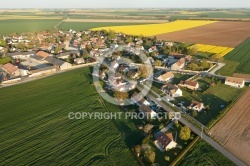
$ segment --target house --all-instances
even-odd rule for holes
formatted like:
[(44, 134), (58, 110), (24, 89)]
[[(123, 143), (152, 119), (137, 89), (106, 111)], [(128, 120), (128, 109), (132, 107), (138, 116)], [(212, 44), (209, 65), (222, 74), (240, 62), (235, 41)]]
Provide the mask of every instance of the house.
[(111, 75), (108, 80), (109, 83), (112, 88), (113, 89), (119, 91), (123, 91), (127, 90), (125, 89), (126, 81), (125, 83), (119, 75)]
[(186, 80), (187, 81), (182, 81), (178, 84), (179, 86), (187, 88), (191, 90), (196, 90), (200, 87), (199, 86), (198, 82), (194, 81)]
[(42, 59), (45, 59), (46, 57), (51, 56), (51, 55), (43, 51), (38, 51), (35, 55), (42, 57)]
[(168, 72), (164, 74), (163, 74), (158, 77), (157, 76), (157, 80), (164, 82), (170, 81), (170, 80), (174, 78), (174, 76), (173, 72)]
[[(142, 114), (143, 112), (143, 117), (149, 119), (153, 119), (157, 118), (158, 114), (157, 116), (157, 113), (152, 110), (149, 106), (142, 104), (139, 108), (139, 110)], [(141, 119), (141, 116), (140, 117)]]
[(182, 58), (180, 59), (175, 63), (171, 65), (171, 70), (179, 70), (184, 68), (185, 66), (185, 58)]
[(158, 50), (156, 46), (151, 46), (153, 47), (149, 48), (148, 52), (150, 53), (153, 52), (157, 52)]
[(188, 105), (188, 109), (189, 109), (200, 112), (201, 111), (205, 108), (203, 103), (196, 101), (192, 101), (190, 105), (189, 107)]
[(115, 60), (113, 61), (112, 61), (110, 65), (110, 69), (115, 70), (119, 67), (119, 65), (117, 61)]
[(68, 69), (72, 67), (73, 66), (69, 63), (58, 59), (51, 56), (47, 56), (44, 60), (51, 64), (54, 64), (52, 65), (61, 70), (63, 70)]
[(105, 72), (101, 71), (98, 72), (97, 70), (95, 73), (94, 71), (92, 75), (99, 77), (101, 79), (105, 79), (106, 77), (106, 76)]
[(138, 73), (134, 70), (130, 69), (127, 74), (128, 77), (131, 78), (135, 79), (138, 78)]
[(56, 57), (60, 59), (66, 59), (70, 56), (70, 52), (62, 52), (64, 53), (59, 53)]
[(172, 133), (164, 134), (166, 133), (161, 133), (158, 137), (156, 141), (157, 141), (160, 146), (167, 151), (167, 150), (175, 148), (177, 145), (177, 143), (173, 140), (173, 136)]
[(5, 56), (12, 57), (14, 59), (18, 59), (27, 58), (31, 56), (36, 54), (36, 51), (31, 51), (27, 52), (21, 52), (7, 53), (7, 55)]
[(134, 104), (138, 104), (136, 105), (141, 106), (143, 104), (147, 106), (151, 105), (150, 104), (150, 102), (149, 102), (146, 100), (145, 100), (143, 96), (135, 92), (131, 97), (131, 101), (133, 101), (130, 103)]
[(242, 78), (228, 77), (227, 77), (225, 81), (225, 84), (231, 86), (239, 88), (243, 88), (245, 83), (245, 80)]
[(175, 98), (175, 97), (179, 97), (182, 96), (182, 92), (180, 88), (176, 85), (170, 84), (172, 83), (167, 83), (167, 84), (162, 86), (162, 91), (166, 93), (168, 95)]
[(4, 65), (2, 65), (2, 69), (12, 77), (16, 77), (20, 76), (20, 71), (18, 67), (13, 65), (14, 64), (8, 63)]
[(168, 56), (168, 58), (172, 59), (170, 58), (175, 59), (179, 59), (187, 57), (186, 56), (186, 55), (179, 53), (170, 52)]
[(73, 60), (75, 61), (74, 62), (79, 65), (80, 64), (86, 63), (84, 62), (86, 61), (82, 58), (77, 58)]

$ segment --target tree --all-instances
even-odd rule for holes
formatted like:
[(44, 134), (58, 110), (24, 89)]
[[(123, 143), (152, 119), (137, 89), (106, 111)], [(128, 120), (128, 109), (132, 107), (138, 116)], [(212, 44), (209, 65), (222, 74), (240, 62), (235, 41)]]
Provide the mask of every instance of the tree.
[(192, 110), (192, 115), (193, 117), (197, 117), (198, 115), (197, 111), (196, 110)]
[(209, 68), (209, 64), (206, 60), (202, 60), (201, 65), (202, 68), (205, 69)]
[(179, 133), (179, 138), (183, 140), (187, 140), (191, 138), (190, 137), (191, 132), (190, 128), (189, 128), (186, 126), (182, 127), (181, 126), (180, 135)]
[(124, 100), (128, 98), (129, 96), (130, 95), (126, 92), (115, 91), (114, 93), (114, 97), (119, 100)]
[(170, 157), (169, 156), (165, 156), (165, 160), (168, 161), (170, 160)]
[(146, 78), (147, 76), (147, 67), (144, 65), (143, 65), (139, 67), (138, 72), (139, 77), (141, 77)]
[(86, 60), (87, 59), (89, 55), (87, 50), (85, 48), (83, 52), (83, 56)]
[(162, 66), (162, 61), (158, 60), (157, 59), (154, 63), (155, 66)]
[(192, 71), (193, 69), (194, 71), (198, 69), (198, 65), (195, 63), (191, 63), (190, 65), (189, 63), (189, 67)]
[(137, 156), (140, 156), (141, 152), (141, 146), (140, 145), (136, 145), (135, 147), (135, 151), (137, 154)]
[(152, 130), (153, 126), (154, 125), (148, 124), (147, 123), (144, 127), (144, 132), (147, 133), (148, 133)]
[(6, 45), (6, 41), (4, 39), (0, 39), (0, 46), (5, 47)]
[(154, 163), (155, 161), (155, 152), (154, 152), (150, 149), (144, 152), (145, 159), (146, 158), (150, 163)]
[(187, 51), (187, 54), (192, 55), (198, 54), (197, 53), (197, 48), (195, 47), (191, 47), (193, 48), (189, 48)]

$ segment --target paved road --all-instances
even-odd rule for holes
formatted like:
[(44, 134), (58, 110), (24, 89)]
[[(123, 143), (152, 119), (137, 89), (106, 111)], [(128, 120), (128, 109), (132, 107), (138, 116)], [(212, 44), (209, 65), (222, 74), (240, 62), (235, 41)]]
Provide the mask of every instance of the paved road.
[[(182, 117), (179, 121), (183, 124), (189, 127), (192, 131), (198, 135), (204, 140), (210, 144), (212, 146), (223, 154), (233, 162), (237, 165), (241, 166), (245, 166), (246, 164), (244, 163), (232, 154), (225, 149), (220, 145), (208, 136), (200, 131), (197, 127), (192, 124), (185, 119), (183, 118)], [(160, 101), (156, 100), (158, 99), (148, 93), (147, 96), (148, 97), (163, 108), (168, 111), (173, 111), (172, 109), (164, 104)], [(141, 88), (142, 87), (138, 86), (136, 87), (144, 94), (146, 90)]]

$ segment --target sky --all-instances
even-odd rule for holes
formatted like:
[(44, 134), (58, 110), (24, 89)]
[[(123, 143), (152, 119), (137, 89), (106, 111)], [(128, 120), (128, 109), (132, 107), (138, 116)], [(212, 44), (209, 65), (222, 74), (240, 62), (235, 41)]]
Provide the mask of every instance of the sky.
[(246, 8), (250, 8), (250, 0), (5, 0), (0, 3), (0, 8), (206, 8), (238, 8), (242, 7)]

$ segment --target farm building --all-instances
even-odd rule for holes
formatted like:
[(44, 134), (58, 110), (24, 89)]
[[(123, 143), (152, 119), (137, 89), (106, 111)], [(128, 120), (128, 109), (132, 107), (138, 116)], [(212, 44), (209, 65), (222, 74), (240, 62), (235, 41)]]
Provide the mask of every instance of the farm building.
[(189, 109), (200, 112), (201, 111), (205, 108), (203, 103), (196, 101), (192, 101), (190, 105), (189, 107), (188, 105), (188, 109)]
[(231, 86), (239, 88), (243, 88), (245, 83), (245, 80), (242, 78), (228, 77), (227, 77), (225, 81), (225, 84)]
[(20, 57), (20, 59), (25, 58), (27, 58), (37, 53), (35, 52), (37, 51), (31, 51), (29, 52), (21, 52), (7, 53), (7, 55), (5, 56), (11, 57), (15, 59), (19, 59)]
[(51, 56), (47, 56), (44, 60), (51, 64), (52, 64), (57, 68), (61, 70), (63, 70), (68, 69), (72, 67), (72, 64), (69, 63), (55, 58)]
[(13, 65), (14, 64), (8, 63), (4, 65), (2, 65), (2, 69), (12, 77), (16, 77), (20, 76), (20, 71), (18, 67)]
[(172, 83), (167, 83), (167, 84), (162, 86), (162, 91), (166, 93), (168, 95), (172, 97), (178, 97), (182, 96), (182, 92), (180, 88), (176, 85), (170, 84)]
[(186, 81), (182, 81), (178, 84), (179, 86), (187, 88), (191, 90), (197, 90), (199, 87), (199, 83), (195, 81), (191, 81), (187, 80)]
[(175, 148), (177, 145), (177, 143), (173, 140), (173, 136), (172, 133), (167, 133), (169, 134), (160, 133), (162, 134), (158, 136), (157, 141), (160, 146), (167, 151), (167, 150)]
[(174, 78), (174, 74), (172, 72), (168, 72), (164, 74), (163, 74), (158, 77), (157, 76), (157, 80), (165, 82), (169, 81)]

